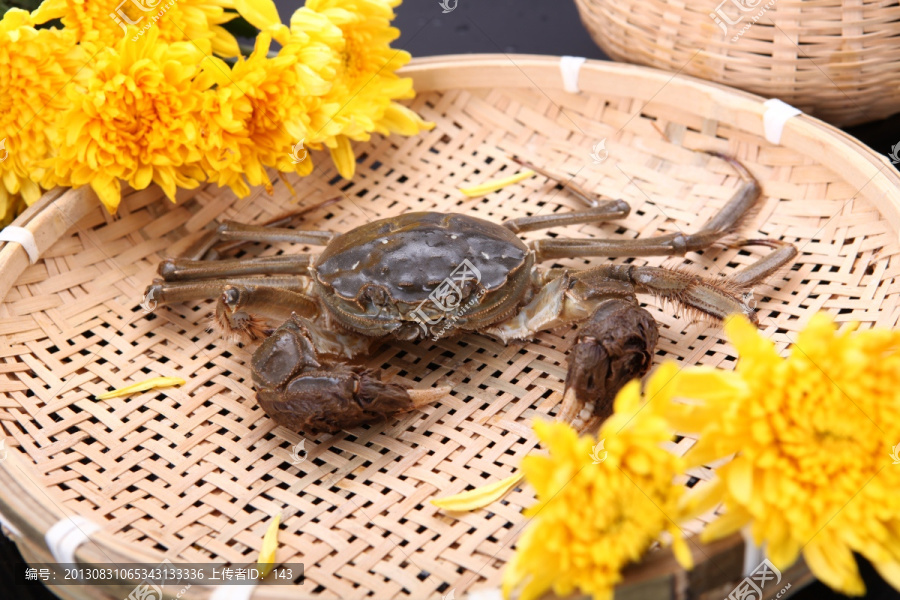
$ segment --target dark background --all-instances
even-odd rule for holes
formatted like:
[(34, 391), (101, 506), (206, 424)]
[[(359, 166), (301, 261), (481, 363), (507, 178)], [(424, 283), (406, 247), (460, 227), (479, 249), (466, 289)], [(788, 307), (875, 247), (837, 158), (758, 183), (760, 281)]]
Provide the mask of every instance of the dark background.
[[(394, 24), (403, 32), (395, 47), (406, 49), (414, 56), (469, 53), (508, 53), (569, 55), (608, 60), (583, 28), (572, 0), (459, 0), (453, 12), (444, 15), (438, 0), (407, 0), (397, 10), (398, 16)], [(890, 119), (846, 129), (848, 133), (860, 139), (878, 153), (888, 155), (893, 144), (900, 142), (900, 114)], [(900, 599), (900, 595), (884, 582), (867, 563), (862, 560), (860, 566), (867, 586), (869, 599)], [(26, 586), (15, 586), (11, 596), (7, 591), (0, 592), (0, 599), (51, 600), (56, 598), (38, 584)], [(13, 544), (0, 535), (0, 563), (8, 581), (13, 580), (10, 571), (15, 564), (22, 561)], [(819, 582), (791, 596), (796, 600), (830, 600), (846, 597), (833, 593)], [(291, 12), (303, 4), (295, 0), (276, 0), (283, 22), (289, 22)], [(447, 0), (449, 7), (455, 0)]]

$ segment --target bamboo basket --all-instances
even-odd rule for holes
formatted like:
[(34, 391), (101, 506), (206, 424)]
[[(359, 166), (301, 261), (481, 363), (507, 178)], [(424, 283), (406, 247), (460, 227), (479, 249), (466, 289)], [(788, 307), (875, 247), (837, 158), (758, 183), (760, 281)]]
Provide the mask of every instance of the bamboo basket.
[(575, 0), (583, 22), (598, 45), (613, 59), (676, 71), (779, 99), (841, 127), (882, 119), (900, 111), (900, 2), (875, 0), (812, 2), (808, 0), (711, 0), (707, 2), (672, 2), (665, 0)]
[[(531, 343), (506, 347), (483, 336), (381, 345), (367, 361), (397, 379), (423, 388), (449, 378), (453, 395), (402, 420), (304, 440), (308, 459), (294, 466), (289, 457), (302, 435), (273, 426), (254, 400), (248, 365), (250, 350), (225, 342), (207, 329), (210, 303), (192, 303), (144, 313), (139, 303), (161, 257), (179, 253), (217, 218), (256, 223), (340, 195), (339, 202), (307, 212), (305, 226), (343, 231), (370, 220), (413, 210), (450, 210), (496, 220), (579, 208), (578, 200), (538, 176), (481, 199), (465, 199), (457, 188), (516, 172), (511, 153), (532, 159), (607, 197), (627, 199), (634, 210), (624, 221), (557, 229), (558, 235), (627, 238), (691, 229), (709, 218), (732, 195), (739, 181), (728, 165), (692, 148), (734, 153), (763, 181), (765, 204), (745, 229), (746, 236), (788, 239), (802, 250), (795, 264), (758, 291), (761, 330), (783, 350), (816, 310), (868, 326), (896, 326), (899, 316), (900, 175), (882, 158), (835, 128), (804, 115), (788, 120), (779, 145), (764, 140), (762, 99), (713, 84), (642, 67), (589, 61), (580, 69), (580, 93), (564, 92), (558, 58), (484, 55), (416, 59), (406, 70), (420, 92), (411, 105), (438, 127), (414, 138), (378, 138), (357, 147), (361, 162), (354, 182), (341, 181), (321, 156), (311, 177), (290, 179), (298, 197), (282, 181), (243, 200), (213, 186), (182, 193), (177, 204), (166, 202), (158, 188), (127, 192), (116, 218), (106, 214), (90, 190), (53, 190), (14, 223), (33, 232), (41, 257), (33, 266), (18, 243), (0, 243), (0, 420), (9, 454), (0, 463), (0, 515), (29, 563), (52, 562), (44, 537), (52, 525), (77, 514), (100, 527), (74, 554), (80, 564), (254, 561), (271, 516), (283, 513), (276, 561), (305, 563), (306, 582), (297, 589), (260, 584), (251, 598), (437, 598), (496, 588), (526, 520), (520, 512), (535, 501), (532, 487), (521, 485), (491, 507), (465, 514), (443, 514), (428, 500), (506, 477), (537, 444), (530, 423), (553, 415), (561, 400), (572, 328), (542, 333)], [(742, 577), (743, 541), (738, 536), (695, 551), (698, 567), (689, 574), (678, 569), (668, 551), (657, 551), (630, 570), (617, 598), (723, 598)], [(647, 298), (661, 329), (658, 359), (730, 367), (736, 355), (716, 327), (686, 322)], [(719, 248), (685, 257), (697, 271), (716, 276), (755, 260), (748, 252)], [(153, 376), (182, 376), (187, 384), (100, 402), (93, 395)], [(124, 580), (113, 586), (54, 587), (65, 599), (124, 599), (136, 583)], [(811, 579), (802, 562), (786, 574), (794, 592)], [(681, 484), (706, 486), (714, 471), (701, 467)], [(196, 585), (181, 598), (219, 598), (214, 588)], [(597, 164), (590, 156), (604, 139), (610, 155)], [(683, 454), (695, 441), (683, 437), (670, 450)], [(716, 514), (708, 514), (687, 528), (695, 534)], [(634, 264), (678, 264), (680, 260), (648, 258)], [(270, 255), (286, 248), (277, 245), (251, 251)], [(571, 260), (559, 264), (580, 267), (589, 261)]]

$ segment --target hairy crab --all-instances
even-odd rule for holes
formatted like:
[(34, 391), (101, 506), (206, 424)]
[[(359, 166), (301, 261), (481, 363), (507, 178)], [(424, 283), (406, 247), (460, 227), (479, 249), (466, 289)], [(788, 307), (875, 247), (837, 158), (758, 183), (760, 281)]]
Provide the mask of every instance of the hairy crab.
[[(412, 340), (475, 331), (507, 341), (528, 338), (538, 331), (578, 323), (577, 338), (568, 355), (566, 389), (558, 417), (584, 431), (593, 430), (612, 413), (612, 401), (621, 386), (649, 370), (658, 336), (657, 324), (636, 298), (639, 293), (651, 293), (697, 316), (720, 320), (734, 312), (757, 318), (749, 302), (752, 288), (795, 257), (797, 249), (783, 241), (734, 239), (733, 235), (761, 196), (760, 185), (743, 165), (729, 156), (715, 155), (734, 166), (743, 183), (721, 211), (694, 233), (675, 233), (644, 239), (580, 239), (544, 238), (527, 245), (515, 234), (558, 226), (604, 221), (628, 216), (631, 208), (623, 201), (598, 201), (575, 185), (566, 186), (589, 204), (586, 209), (574, 212), (512, 219), (499, 224), (457, 213), (414, 212), (370, 222), (343, 234), (286, 228), (287, 220), (259, 226), (225, 222), (207, 233), (184, 257), (165, 259), (145, 296), (163, 304), (199, 299), (217, 299), (214, 321), (226, 334), (246, 340), (264, 339), (252, 357), (252, 374), (260, 406), (278, 423), (294, 430), (333, 431), (373, 422), (437, 399), (442, 390), (415, 390), (381, 380), (380, 372), (341, 361), (367, 352), (373, 341), (385, 338)], [(733, 246), (763, 245), (772, 249), (759, 260), (719, 281), (682, 270), (608, 263), (579, 271), (540, 267), (539, 263), (563, 257), (623, 257), (684, 254), (720, 243), (729, 236)], [(221, 243), (284, 242), (325, 246), (318, 256), (307, 254), (217, 260)], [(549, 178), (560, 179), (533, 165), (527, 165)], [(267, 326), (272, 321), (281, 323), (274, 331)]]

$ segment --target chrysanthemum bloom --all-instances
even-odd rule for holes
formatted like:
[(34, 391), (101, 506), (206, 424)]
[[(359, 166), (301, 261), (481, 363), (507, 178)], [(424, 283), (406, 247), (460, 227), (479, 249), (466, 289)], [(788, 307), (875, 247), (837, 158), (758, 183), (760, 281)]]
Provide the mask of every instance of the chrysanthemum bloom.
[(305, 99), (316, 94), (324, 94), (329, 84), (298, 62), (297, 54), (283, 52), (271, 59), (268, 55), (272, 36), (265, 31), (258, 35), (254, 51), (247, 60), (239, 59), (232, 69), (220, 61), (206, 71), (216, 79), (219, 86), (208, 94), (202, 126), (204, 164), (210, 180), (229, 187), (240, 197), (250, 193), (247, 184), (271, 186), (265, 167), (274, 167), (283, 172), (295, 172), (306, 176), (312, 169), (312, 161), (298, 143), (309, 136), (309, 117)]
[(114, 213), (120, 201), (120, 180), (124, 180), (135, 189), (144, 189), (152, 182), (156, 182), (173, 202), (177, 188), (196, 188), (206, 177), (200, 165), (199, 136), (199, 119), (205, 91), (213, 83), (209, 77), (200, 77), (203, 61), (208, 59), (190, 42), (165, 43), (159, 40), (154, 28), (137, 42), (126, 39), (114, 47), (100, 51), (91, 63), (91, 76), (83, 86), (69, 86), (67, 97), (69, 108), (58, 116), (61, 145), (46, 179), (48, 183), (73, 186), (90, 185), (110, 212)]
[[(235, 12), (226, 12), (224, 8), (233, 8), (242, 4), (229, 0), (45, 0), (33, 14), (37, 23), (43, 23), (53, 19), (61, 19), (65, 29), (75, 33), (79, 41), (92, 40), (98, 43), (98, 47), (115, 46), (124, 38), (131, 39), (145, 35), (151, 29), (158, 29), (160, 38), (168, 42), (192, 40), (206, 54), (212, 52), (225, 57), (237, 56), (239, 52), (237, 40), (221, 26), (236, 17)], [(138, 30), (126, 33), (125, 28), (133, 24)], [(254, 0), (254, 2), (271, 2), (271, 0)]]
[(718, 482), (691, 500), (693, 512), (704, 512), (723, 500), (727, 512), (704, 531), (705, 539), (719, 538), (749, 524), (757, 545), (765, 542), (770, 559), (779, 570), (790, 566), (801, 552), (814, 574), (826, 584), (849, 595), (865, 593), (852, 552), (858, 552), (870, 560), (885, 579), (900, 590), (900, 464), (892, 464), (892, 447), (900, 441), (900, 332), (880, 330), (837, 332), (830, 317), (818, 313), (798, 337), (788, 358), (780, 358), (773, 343), (765, 339), (744, 318), (733, 317), (725, 327), (740, 355), (735, 372), (689, 369), (673, 383), (679, 395), (700, 400), (700, 404), (673, 407), (671, 422), (681, 430), (699, 433), (700, 441), (685, 457), (693, 464), (703, 464), (740, 452), (734, 460), (717, 470)]
[(75, 37), (70, 32), (55, 30), (36, 30), (28, 13), (19, 9), (10, 9), (0, 21), (0, 220), (8, 220), (20, 195), (30, 205), (41, 196), (41, 189), (33, 179), (40, 174), (39, 163), (50, 155), (53, 142), (53, 127), (61, 110), (69, 105), (61, 92), (89, 58), (75, 43)]
[(691, 567), (691, 555), (678, 527), (678, 503), (684, 487), (672, 483), (676, 475), (683, 472), (681, 459), (666, 451), (661, 445), (672, 438), (672, 433), (658, 409), (665, 406), (671, 396), (666, 385), (678, 368), (669, 363), (660, 367), (648, 381), (645, 397), (652, 401), (642, 407), (639, 381), (630, 382), (617, 396), (614, 415), (601, 428), (598, 438), (580, 437), (569, 424), (536, 422), (534, 428), (539, 438), (549, 451), (549, 456), (526, 456), (521, 464), (526, 478), (535, 488), (538, 502), (524, 513), (533, 518), (517, 542), (516, 553), (504, 572), (503, 585), (505, 597), (521, 587), (521, 600), (541, 598), (549, 589), (562, 598), (580, 589), (597, 600), (612, 600), (615, 585), (621, 581), (621, 570), (630, 563), (638, 561), (664, 531), (670, 534), (676, 556), (687, 569)]
[[(324, 78), (332, 83), (331, 89), (311, 106), (312, 137), (307, 141), (315, 146), (322, 144), (329, 149), (339, 173), (345, 178), (351, 178), (355, 171), (355, 160), (350, 141), (368, 141), (371, 133), (412, 135), (435, 126), (393, 100), (414, 98), (412, 79), (397, 76), (395, 71), (411, 60), (408, 52), (391, 48), (389, 44), (399, 36), (399, 30), (389, 25), (394, 16), (393, 7), (400, 5), (400, 0), (308, 0), (292, 19), (292, 33), (309, 36), (309, 43), (324, 43), (333, 50), (327, 64), (318, 66)], [(310, 12), (323, 16), (342, 33), (338, 40), (335, 36), (335, 29), (324, 26)], [(304, 47), (300, 41), (294, 47)]]

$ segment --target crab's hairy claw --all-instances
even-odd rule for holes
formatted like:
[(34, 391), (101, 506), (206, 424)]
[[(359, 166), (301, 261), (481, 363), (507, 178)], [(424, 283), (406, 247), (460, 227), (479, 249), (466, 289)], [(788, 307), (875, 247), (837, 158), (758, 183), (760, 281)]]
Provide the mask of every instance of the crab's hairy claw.
[[(213, 317), (213, 324), (222, 334), (224, 338), (236, 341), (252, 342), (263, 338), (272, 331), (266, 324), (270, 321), (277, 323), (289, 318), (295, 312), (311, 318), (317, 314), (318, 308), (313, 298), (295, 291), (262, 285), (237, 285), (227, 284), (222, 287)], [(292, 278), (284, 278), (293, 284)]]
[(565, 394), (558, 418), (571, 424), (580, 432), (593, 432), (612, 414), (614, 397), (622, 387), (631, 380), (642, 376), (649, 370), (658, 338), (658, 329), (655, 321), (649, 313), (634, 302), (620, 299), (611, 299), (601, 303), (588, 320), (580, 326), (575, 344), (569, 352)]
[(380, 371), (325, 360), (318, 356), (304, 319), (292, 316), (261, 344), (252, 357), (252, 373), (259, 404), (269, 416), (280, 425), (295, 431), (321, 431), (334, 432), (377, 421), (416, 408), (417, 404), (404, 387), (383, 382)]
[(221, 333), (223, 337), (234, 342), (242, 341), (249, 342), (264, 338), (268, 330), (264, 318), (242, 309), (246, 292), (243, 288), (232, 286), (226, 286), (223, 290), (213, 314), (213, 326)]

